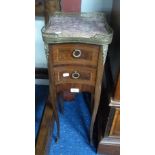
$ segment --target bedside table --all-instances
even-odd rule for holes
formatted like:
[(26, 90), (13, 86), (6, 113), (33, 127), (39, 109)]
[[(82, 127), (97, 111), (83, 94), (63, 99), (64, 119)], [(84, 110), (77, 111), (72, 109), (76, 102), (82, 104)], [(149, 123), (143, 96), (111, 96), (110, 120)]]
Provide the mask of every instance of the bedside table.
[(49, 22), (46, 26), (42, 28), (42, 34), (45, 45), (45, 50), (48, 61), (48, 67), (50, 86), (49, 84), (50, 90), (49, 99), (53, 107), (54, 112), (54, 116), (57, 124), (57, 140), (59, 137), (59, 132), (60, 128), (57, 108), (57, 104), (58, 94), (65, 92), (77, 93), (82, 92), (90, 92), (92, 97), (91, 98), (92, 116), (90, 128), (90, 143), (93, 144), (93, 129), (96, 116), (99, 104), (100, 99), (102, 79), (104, 67), (108, 46), (111, 42), (113, 33), (111, 28), (107, 24), (105, 16), (103, 13), (65, 13), (57, 12), (49, 18)]

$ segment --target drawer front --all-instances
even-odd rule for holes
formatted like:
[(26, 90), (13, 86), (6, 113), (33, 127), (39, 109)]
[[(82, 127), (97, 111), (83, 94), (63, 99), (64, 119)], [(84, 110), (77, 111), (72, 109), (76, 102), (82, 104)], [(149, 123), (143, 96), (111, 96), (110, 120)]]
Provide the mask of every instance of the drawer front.
[(55, 84), (58, 85), (56, 84), (71, 83), (77, 83), (91, 85), (95, 86), (96, 76), (96, 69), (87, 67), (75, 66), (65, 66), (63, 67), (55, 67), (53, 68), (54, 72)]
[(115, 110), (114, 118), (113, 119), (111, 128), (110, 132), (110, 136), (118, 136), (119, 138), (120, 134), (120, 110), (121, 109), (117, 108)]
[(98, 56), (99, 52), (99, 47), (98, 45), (80, 44), (57, 44), (55, 45), (49, 45), (50, 55), (52, 58), (52, 63), (55, 65), (72, 64), (76, 64), (88, 66), (92, 66), (96, 67), (97, 65)]
[(65, 84), (60, 84), (56, 86), (57, 93), (58, 92), (68, 92), (75, 93), (78, 92), (76, 93), (81, 92), (87, 92), (94, 93), (95, 91), (94, 86), (89, 85), (85, 84), (75, 83), (63, 83)]

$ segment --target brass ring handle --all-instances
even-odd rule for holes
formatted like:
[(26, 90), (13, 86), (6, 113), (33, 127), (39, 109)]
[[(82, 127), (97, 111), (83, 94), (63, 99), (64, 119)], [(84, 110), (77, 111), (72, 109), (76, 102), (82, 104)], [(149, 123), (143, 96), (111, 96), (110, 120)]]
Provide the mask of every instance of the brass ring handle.
[(71, 76), (72, 76), (73, 79), (78, 79), (80, 77), (80, 73), (79, 73), (76, 71), (74, 71)]
[(75, 49), (72, 54), (73, 54), (74, 59), (75, 58), (79, 58), (81, 55), (81, 50), (77, 49)]

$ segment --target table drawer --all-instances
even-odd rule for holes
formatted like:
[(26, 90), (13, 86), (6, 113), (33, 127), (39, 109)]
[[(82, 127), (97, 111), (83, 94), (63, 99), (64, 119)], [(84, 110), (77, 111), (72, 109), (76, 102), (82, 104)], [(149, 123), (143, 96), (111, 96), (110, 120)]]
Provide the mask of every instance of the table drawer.
[(78, 92), (76, 93), (81, 92), (89, 92), (94, 93), (95, 91), (94, 86), (85, 84), (75, 83), (62, 83), (64, 84), (59, 84), (56, 86), (56, 90), (58, 93), (61, 92), (68, 92), (75, 93)]
[(87, 67), (75, 66), (65, 66), (63, 67), (55, 67), (53, 68), (55, 81), (55, 84), (70, 83), (75, 83), (86, 84), (95, 86), (96, 78), (96, 69)]
[(50, 55), (52, 57), (52, 61), (53, 65), (57, 65), (72, 64), (76, 64), (88, 66), (97, 66), (97, 63), (99, 51), (99, 47), (98, 45), (78, 44), (58, 44), (54, 45), (49, 45)]

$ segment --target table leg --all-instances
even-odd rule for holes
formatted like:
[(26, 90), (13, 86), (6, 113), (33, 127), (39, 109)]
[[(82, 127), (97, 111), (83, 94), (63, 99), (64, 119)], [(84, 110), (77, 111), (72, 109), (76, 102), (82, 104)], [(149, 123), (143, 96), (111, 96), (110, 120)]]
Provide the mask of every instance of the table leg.
[(53, 67), (51, 61), (52, 63), (51, 56), (52, 55), (49, 55), (48, 60), (48, 65), (49, 81), (50, 85), (49, 86), (49, 91), (50, 95), (49, 95), (51, 103), (52, 104), (54, 117), (57, 125), (57, 134), (56, 141), (57, 143), (60, 136), (60, 126), (58, 114), (57, 103), (57, 98), (56, 87), (54, 77), (55, 75), (54, 74)]
[(60, 111), (63, 115), (64, 113), (64, 105), (63, 92), (60, 92), (57, 97), (59, 108), (60, 106)]
[(90, 107), (91, 117), (93, 112), (94, 106), (94, 93), (95, 92), (91, 93), (91, 100)]
[(60, 136), (60, 124), (59, 120), (57, 107), (56, 94), (57, 93), (53, 92), (52, 93), (50, 96), (50, 100), (52, 104), (54, 117), (57, 125), (57, 134), (56, 141), (57, 143)]
[(97, 76), (95, 88), (94, 102), (94, 106), (93, 110), (91, 123), (90, 130), (90, 142), (92, 146), (93, 144), (93, 132), (94, 124), (96, 117), (100, 101), (101, 89), (102, 84), (103, 70), (104, 68), (102, 52), (101, 50), (99, 53), (99, 56), (97, 70)]

